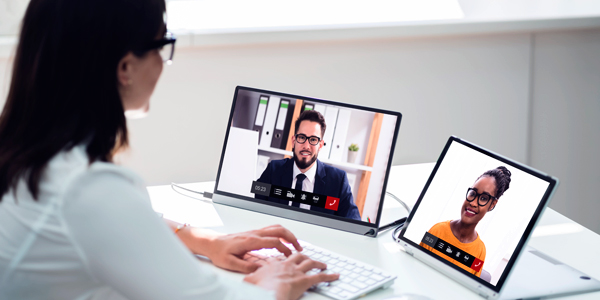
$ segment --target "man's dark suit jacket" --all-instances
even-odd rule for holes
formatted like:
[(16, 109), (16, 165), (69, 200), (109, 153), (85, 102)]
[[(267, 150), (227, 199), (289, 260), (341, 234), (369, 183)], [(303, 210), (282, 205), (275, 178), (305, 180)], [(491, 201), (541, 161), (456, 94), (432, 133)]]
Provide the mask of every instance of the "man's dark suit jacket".
[[(312, 206), (310, 210), (350, 218), (357, 220), (361, 220), (360, 214), (353, 200), (353, 196), (347, 179), (346, 172), (323, 163), (317, 159), (316, 172), (313, 193), (334, 197), (340, 199), (340, 203), (337, 211), (335, 211), (323, 208)], [(292, 187), (293, 177), (293, 167), (294, 163), (293, 159), (284, 159), (282, 160), (275, 160), (270, 162), (265, 170), (257, 181), (285, 187)], [(289, 201), (255, 194), (255, 198), (288, 205)]]

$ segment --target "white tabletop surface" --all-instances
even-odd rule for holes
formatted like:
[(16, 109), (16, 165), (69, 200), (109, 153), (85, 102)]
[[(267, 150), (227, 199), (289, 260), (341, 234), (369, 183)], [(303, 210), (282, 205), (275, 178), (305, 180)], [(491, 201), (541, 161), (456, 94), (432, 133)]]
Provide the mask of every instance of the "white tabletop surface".
[[(372, 238), (277, 217), (212, 203), (186, 191), (187, 197), (172, 190), (170, 186), (148, 187), (154, 210), (164, 213), (165, 218), (213, 229), (218, 232), (231, 233), (261, 228), (273, 224), (280, 224), (289, 229), (300, 239), (346, 256), (377, 266), (398, 276), (391, 288), (370, 293), (363, 299), (381, 299), (405, 293), (425, 295), (433, 299), (481, 299), (478, 295), (403, 252), (402, 248), (393, 242), (389, 231), (381, 234), (376, 238)], [(529, 245), (561, 261), (574, 267), (595, 278), (600, 278), (600, 260), (596, 255), (600, 246), (600, 236), (549, 208), (547, 208), (530, 241)], [(416, 201), (434, 165), (433, 163), (393, 166), (388, 182), (388, 190), (412, 206)], [(406, 211), (391, 198), (385, 198), (382, 224), (406, 216)], [(183, 186), (199, 191), (214, 191), (214, 182), (184, 184)], [(600, 299), (600, 292), (559, 298), (562, 299)], [(242, 275), (215, 268), (219, 274), (242, 280)], [(307, 293), (303, 299), (330, 299), (314, 293)]]

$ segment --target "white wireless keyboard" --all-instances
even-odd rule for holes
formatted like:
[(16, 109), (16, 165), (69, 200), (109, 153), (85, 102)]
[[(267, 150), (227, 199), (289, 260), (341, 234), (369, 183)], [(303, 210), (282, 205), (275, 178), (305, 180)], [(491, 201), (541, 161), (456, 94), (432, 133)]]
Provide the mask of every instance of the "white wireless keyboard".
[[(321, 283), (311, 288), (311, 291), (336, 299), (345, 300), (358, 298), (376, 289), (389, 287), (397, 277), (385, 271), (375, 267), (310, 244), (304, 241), (299, 240), (300, 245), (305, 249), (301, 253), (316, 261), (320, 261), (327, 264), (327, 268), (324, 272), (340, 274), (339, 280), (329, 283)], [(273, 257), (284, 257), (282, 253), (275, 249), (263, 249), (250, 252), (244, 257), (245, 260), (254, 262)], [(291, 244), (285, 244), (295, 253), (296, 251)], [(320, 272), (320, 270), (310, 270), (308, 274)]]

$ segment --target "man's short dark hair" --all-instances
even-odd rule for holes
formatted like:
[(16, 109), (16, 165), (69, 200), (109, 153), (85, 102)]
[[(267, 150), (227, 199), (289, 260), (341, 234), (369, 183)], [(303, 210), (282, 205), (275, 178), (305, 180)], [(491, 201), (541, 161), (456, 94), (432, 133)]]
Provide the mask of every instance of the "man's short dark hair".
[(307, 110), (303, 112), (302, 112), (298, 118), (295, 123), (295, 132), (297, 133), (300, 125), (302, 121), (310, 121), (318, 123), (321, 127), (321, 138), (323, 138), (326, 129), (326, 125), (325, 120), (322, 114), (317, 111), (311, 110)]

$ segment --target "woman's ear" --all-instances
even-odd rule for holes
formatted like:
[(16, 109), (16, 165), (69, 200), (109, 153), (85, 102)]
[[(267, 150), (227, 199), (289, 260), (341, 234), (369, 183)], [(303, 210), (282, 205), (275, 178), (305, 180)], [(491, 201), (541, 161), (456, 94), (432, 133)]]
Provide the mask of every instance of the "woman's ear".
[(488, 212), (493, 210), (495, 207), (498, 201), (497, 199), (494, 199), (490, 205), (489, 210), (488, 208)]
[(132, 74), (133, 70), (133, 63), (135, 58), (132, 52), (128, 52), (119, 62), (117, 68), (117, 77), (120, 87), (125, 87), (129, 86), (133, 84)]

